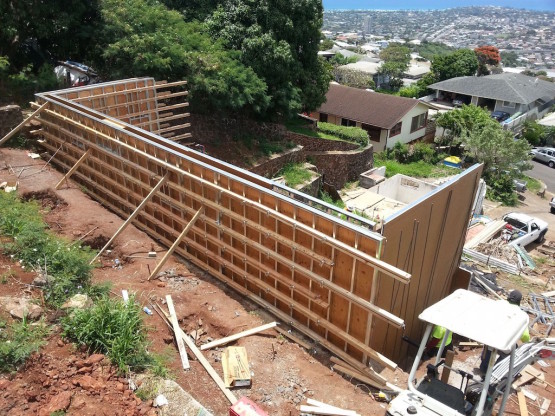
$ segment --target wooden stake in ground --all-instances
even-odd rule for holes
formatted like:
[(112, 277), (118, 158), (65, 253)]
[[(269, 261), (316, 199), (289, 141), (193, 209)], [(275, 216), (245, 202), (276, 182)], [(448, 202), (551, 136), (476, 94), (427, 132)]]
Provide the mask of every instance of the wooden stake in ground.
[(271, 322), (273, 323), (266, 324), (258, 327), (243, 331), (234, 335), (210, 342), (201, 346), (201, 350), (205, 350), (221, 345), (223, 345), (246, 336), (252, 335), (266, 330), (274, 327), (278, 324), (275, 322)]
[(59, 190), (62, 184), (69, 179), (69, 178), (88, 156), (91, 150), (92, 149), (88, 149), (80, 158), (74, 165), (65, 175), (56, 185), (54, 189)]
[(39, 115), (39, 113), (49, 105), (49, 102), (47, 102), (42, 105), (27, 118), (18, 125), (1, 139), (0, 140), (0, 146), (1, 146), (6, 142), (18, 132), (19, 132), (24, 125)]
[(148, 280), (150, 280), (155, 276), (156, 276), (165, 263), (169, 257), (174, 251), (183, 238), (189, 231), (193, 226), (200, 215), (203, 209), (201, 207), (195, 214), (175, 241), (172, 245), (168, 251), (161, 260), (156, 266), (154, 270), (149, 277)]
[(180, 335), (179, 331), (180, 329), (178, 322), (171, 295), (167, 295), (166, 299), (171, 321), (175, 336), (179, 352), (184, 370), (189, 370), (190, 368), (189, 362), (187, 356), (183, 339)]
[(150, 192), (128, 218), (120, 227), (112, 237), (91, 261), (90, 264), (93, 264), (96, 260), (112, 243), (119, 235), (131, 222), (139, 213), (152, 197), (160, 188), (162, 186), (169, 176), (169, 173), (166, 173), (165, 175)]

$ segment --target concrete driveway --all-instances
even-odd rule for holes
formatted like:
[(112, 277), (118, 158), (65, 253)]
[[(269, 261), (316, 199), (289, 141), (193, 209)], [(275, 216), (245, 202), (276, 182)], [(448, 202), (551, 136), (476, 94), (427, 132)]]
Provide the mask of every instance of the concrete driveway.
[[(548, 231), (546, 235), (546, 240), (550, 240), (555, 241), (555, 214), (550, 214), (549, 202), (555, 193), (547, 191), (544, 199), (529, 191), (524, 192), (524, 199), (520, 201), (518, 205), (514, 207), (509, 207), (501, 206), (497, 203), (489, 201), (485, 201), (484, 206), (484, 214), (493, 219), (498, 219), (508, 212), (519, 212), (527, 214), (534, 217), (540, 218), (548, 223)], [(532, 244), (527, 247), (528, 252), (536, 245)]]

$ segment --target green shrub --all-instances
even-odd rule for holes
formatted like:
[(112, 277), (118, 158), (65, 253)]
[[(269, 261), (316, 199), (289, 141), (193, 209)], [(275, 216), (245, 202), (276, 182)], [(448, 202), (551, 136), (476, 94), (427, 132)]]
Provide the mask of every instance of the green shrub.
[(140, 307), (131, 297), (126, 304), (121, 300), (106, 298), (102, 298), (89, 308), (75, 311), (62, 319), (63, 335), (77, 344), (87, 346), (89, 353), (96, 352), (106, 354), (114, 364), (123, 372), (127, 372), (131, 369), (145, 369), (153, 359), (146, 353), (147, 341), (147, 331), (142, 319), (142, 312)]
[(496, 176), (484, 177), (488, 186), (486, 194), (487, 198), (496, 201), (498, 201), (507, 206), (515, 206), (518, 200), (518, 197), (515, 191), (515, 186), (513, 182), (513, 178), (509, 175), (494, 175)]
[(332, 124), (333, 123), (318, 122), (318, 129), (324, 133), (334, 135), (342, 139), (359, 144), (360, 146), (364, 147), (368, 145), (368, 133), (364, 130), (360, 128), (356, 127), (348, 127)]
[(5, 322), (0, 322), (0, 372), (7, 372), (16, 371), (26, 360), (31, 354), (39, 350), (41, 346), (45, 343), (44, 339), (48, 333), (48, 328), (41, 323), (30, 325), (25, 318), (23, 321), (14, 323), (6, 327)]
[(13, 239), (11, 241), (0, 244), (0, 249), (7, 254), (12, 255), (24, 266), (45, 271), (50, 278), (44, 290), (45, 299), (47, 303), (58, 307), (69, 297), (77, 293), (87, 292), (91, 287), (90, 281), (92, 267), (89, 263), (93, 256), (92, 251), (88, 248), (82, 248), (71, 244), (46, 230), (46, 225), (41, 216), (39, 206), (34, 202), (23, 202), (14, 195), (0, 192), (0, 233)]
[(437, 163), (436, 157), (436, 153), (433, 147), (429, 144), (419, 142), (413, 145), (411, 151), (410, 159), (412, 162), (423, 161), (427, 163)]

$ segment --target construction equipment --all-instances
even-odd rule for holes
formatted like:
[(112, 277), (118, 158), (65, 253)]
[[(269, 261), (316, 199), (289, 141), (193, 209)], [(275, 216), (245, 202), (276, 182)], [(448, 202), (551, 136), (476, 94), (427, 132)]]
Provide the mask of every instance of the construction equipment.
[[(491, 416), (496, 400), (502, 395), (502, 400), (497, 414), (502, 416), (510, 391), (510, 387), (515, 376), (529, 363), (537, 359), (552, 356), (555, 351), (554, 345), (545, 340), (535, 343), (527, 343), (516, 349), (516, 344), (528, 325), (528, 315), (518, 307), (503, 300), (493, 300), (463, 289), (460, 289), (423, 311), (419, 316), (427, 325), (408, 379), (408, 390), (403, 391), (391, 401), (387, 409), (387, 416), (404, 416), (408, 415), (443, 416)], [(459, 368), (447, 366), (441, 358), (446, 345), (447, 338), (452, 332), (482, 344), (492, 351), (486, 372), (483, 379)], [(416, 385), (416, 374), (428, 340), (434, 325), (443, 326), (446, 330), (434, 363), (427, 366), (427, 373), (420, 382)], [(441, 380), (438, 376), (441, 366), (443, 370), (460, 375), (460, 386), (455, 386)], [(509, 355), (496, 363), (498, 352)]]

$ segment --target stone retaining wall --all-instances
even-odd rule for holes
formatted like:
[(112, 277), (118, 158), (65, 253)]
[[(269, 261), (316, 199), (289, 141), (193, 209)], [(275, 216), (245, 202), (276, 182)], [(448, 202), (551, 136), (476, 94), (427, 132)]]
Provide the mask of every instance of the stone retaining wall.
[(279, 138), (297, 143), (297, 147), (277, 156), (250, 169), (251, 172), (270, 178), (275, 177), (284, 165), (288, 163), (302, 163), (308, 161), (318, 167), (318, 172), (324, 176), (324, 181), (338, 189), (342, 188), (346, 182), (357, 180), (360, 173), (369, 170), (373, 165), (373, 145), (361, 150), (357, 144), (342, 141), (324, 140), (288, 131), (283, 125), (272, 123), (258, 123), (251, 120), (242, 118), (226, 119), (201, 115), (191, 115), (192, 134), (196, 143), (216, 143), (223, 140), (228, 140), (246, 133), (271, 139)]
[(11, 131), (11, 130), (23, 121), (22, 111), (20, 107), (16, 105), (7, 105), (9, 106), (0, 107), (0, 138), (1, 138)]

